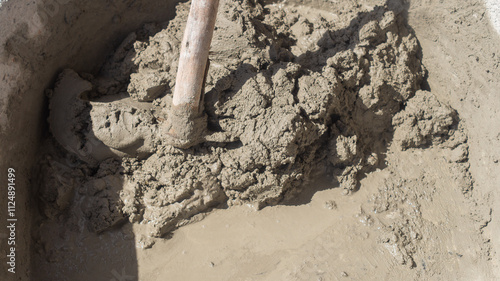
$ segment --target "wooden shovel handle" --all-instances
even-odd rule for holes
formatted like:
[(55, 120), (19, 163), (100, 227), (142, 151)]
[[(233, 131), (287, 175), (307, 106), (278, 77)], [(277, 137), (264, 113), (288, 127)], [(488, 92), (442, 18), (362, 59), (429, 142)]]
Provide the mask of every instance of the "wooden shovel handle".
[(207, 64), (208, 55), (213, 34), (219, 2), (219, 0), (192, 0), (188, 19), (181, 47), (180, 57), (173, 98), (173, 108), (177, 107), (183, 110), (189, 111), (188, 115), (198, 114), (200, 109), (200, 103)]
[(219, 0), (192, 0), (190, 11), (182, 43), (172, 105), (168, 114), (168, 120), (165, 128), (167, 133), (165, 136), (165, 142), (179, 148), (188, 148), (197, 144), (203, 142), (207, 127), (207, 117), (203, 110), (203, 99), (205, 79), (208, 69), (208, 55), (215, 25), (216, 18)]

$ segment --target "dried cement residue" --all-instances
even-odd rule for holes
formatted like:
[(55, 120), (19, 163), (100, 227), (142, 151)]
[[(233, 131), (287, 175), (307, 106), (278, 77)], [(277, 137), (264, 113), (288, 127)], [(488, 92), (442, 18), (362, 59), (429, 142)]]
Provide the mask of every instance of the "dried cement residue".
[[(404, 149), (438, 144), (449, 138), (457, 124), (455, 111), (440, 102), (428, 91), (420, 91), (425, 72), (421, 62), (421, 51), (416, 38), (397, 12), (385, 7), (378, 7), (343, 21), (327, 19), (317, 11), (274, 6), (262, 6), (251, 1), (222, 1), (211, 50), (211, 64), (206, 88), (205, 105), (210, 133), (204, 143), (187, 150), (178, 149), (164, 143), (166, 121), (175, 81), (180, 41), (189, 5), (179, 3), (177, 17), (163, 26), (151, 24), (128, 36), (95, 76), (67, 70), (62, 72), (50, 96), (50, 130), (56, 142), (69, 153), (65, 154), (56, 147), (42, 162), (44, 181), (40, 193), (44, 214), (51, 219), (66, 215), (65, 223), (81, 229), (83, 222), (90, 231), (102, 232), (127, 220), (147, 226), (147, 236), (160, 237), (199, 214), (217, 206), (253, 204), (258, 208), (278, 203), (301, 192), (303, 183), (320, 170), (331, 174), (347, 194), (357, 189), (361, 178), (368, 172), (383, 165), (388, 144), (394, 141)], [(144, 246), (151, 246), (146, 238)]]
[(491, 22), (491, 23), (499, 35), (500, 35), (500, 4), (498, 1), (492, 0), (485, 0), (486, 7), (488, 10), (489, 18)]

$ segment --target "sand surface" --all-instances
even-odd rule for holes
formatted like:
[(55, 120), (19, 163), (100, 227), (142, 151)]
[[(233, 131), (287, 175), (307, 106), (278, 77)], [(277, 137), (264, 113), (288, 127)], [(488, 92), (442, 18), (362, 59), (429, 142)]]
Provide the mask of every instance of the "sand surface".
[(357, 4), (304, 1), (294, 4), (259, 4), (252, 1), (222, 1), (212, 44), (205, 99), (207, 130), (204, 143), (187, 150), (174, 148), (163, 141), (175, 78), (178, 51), (189, 3), (177, 5), (177, 16), (169, 22), (149, 24), (129, 35), (102, 65), (99, 73), (78, 73), (69, 69), (62, 71), (53, 87), (48, 91), (50, 136), (45, 140), (40, 160), (39, 197), (41, 215), (36, 218), (34, 268), (38, 280), (132, 280), (278, 280), (492, 280), (498, 271), (497, 248), (499, 223), (494, 191), (498, 171), (500, 130), (493, 121), (500, 104), (494, 85), (498, 86), (498, 36), (480, 2), (470, 1), (458, 9), (433, 1), (414, 1), (409, 5), (388, 1), (363, 1)]

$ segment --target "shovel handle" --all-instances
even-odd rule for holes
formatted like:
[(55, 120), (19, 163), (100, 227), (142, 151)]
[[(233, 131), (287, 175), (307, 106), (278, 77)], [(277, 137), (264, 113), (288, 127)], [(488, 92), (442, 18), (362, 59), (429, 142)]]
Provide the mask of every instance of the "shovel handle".
[(182, 42), (173, 98), (173, 106), (183, 110), (187, 111), (188, 115), (195, 115), (199, 113), (200, 109), (200, 104), (209, 51), (214, 29), (219, 2), (219, 0), (192, 0), (188, 19)]

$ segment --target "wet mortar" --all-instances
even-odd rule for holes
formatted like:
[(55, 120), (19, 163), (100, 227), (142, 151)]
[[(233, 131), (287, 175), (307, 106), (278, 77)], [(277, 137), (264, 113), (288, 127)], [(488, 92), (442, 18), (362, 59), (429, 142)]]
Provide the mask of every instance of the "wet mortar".
[[(462, 193), (467, 193), (471, 186), (467, 169), (460, 165), (467, 160), (467, 140), (454, 109), (423, 88), (426, 72), (422, 64), (422, 51), (415, 35), (404, 19), (401, 7), (389, 4), (364, 10), (360, 7), (338, 18), (329, 18), (329, 14), (312, 8), (259, 4), (252, 1), (222, 1), (220, 7), (210, 55), (211, 62), (204, 100), (209, 132), (206, 141), (190, 149), (179, 149), (164, 143), (165, 128), (175, 80), (179, 47), (190, 3), (182, 3), (177, 6), (177, 16), (169, 22), (148, 24), (129, 35), (102, 65), (98, 74), (78, 73), (68, 68), (61, 72), (54, 86), (48, 90), (50, 135), (44, 142), (44, 152), (40, 161), (40, 206), (43, 216), (38, 220), (79, 233), (88, 232), (101, 234), (134, 225), (138, 248), (149, 248), (179, 227), (200, 219), (215, 208), (236, 208), (240, 205), (253, 205), (257, 209), (286, 203), (306, 192), (310, 182), (326, 175), (331, 181), (331, 187), (340, 187), (344, 196), (356, 192), (367, 174), (386, 167), (388, 152), (439, 147), (451, 150), (450, 162), (455, 163)], [(412, 220), (413, 224), (398, 223), (379, 237), (400, 264), (416, 267), (414, 243), (420, 234), (413, 229), (424, 228), (417, 215), (401, 206), (411, 197), (419, 197), (412, 191), (401, 191), (410, 185), (417, 189), (421, 179), (406, 180), (395, 177), (382, 184), (384, 191), (374, 197), (373, 210), (379, 213), (401, 211), (401, 221)], [(368, 225), (374, 224), (362, 209), (358, 215)], [(36, 236), (40, 247), (49, 243), (46, 236)], [(328, 201), (325, 208), (334, 209), (335, 201)], [(56, 256), (62, 253), (53, 250), (49, 255)]]

